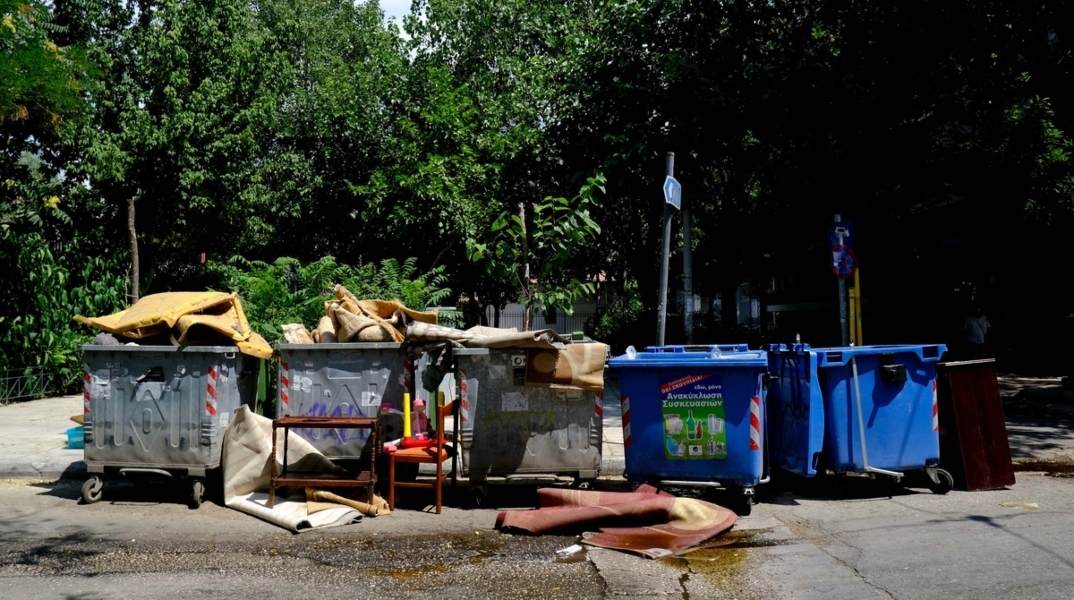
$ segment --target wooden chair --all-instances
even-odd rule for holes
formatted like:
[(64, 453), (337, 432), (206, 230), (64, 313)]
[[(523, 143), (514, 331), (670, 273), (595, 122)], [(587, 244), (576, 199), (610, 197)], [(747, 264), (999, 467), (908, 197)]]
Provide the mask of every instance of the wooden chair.
[[(438, 408), (436, 437), (435, 442), (432, 446), (419, 448), (399, 449), (389, 455), (389, 478), (388, 501), (390, 510), (395, 511), (395, 488), (418, 488), (435, 490), (435, 504), (436, 514), (441, 514), (443, 482), (446, 478), (443, 472), (443, 463), (451, 459), (451, 455), (445, 447), (445, 417), (453, 411), (455, 403), (454, 401)], [(432, 482), (418, 481), (396, 481), (396, 463), (419, 464), (436, 464), (436, 476)]]

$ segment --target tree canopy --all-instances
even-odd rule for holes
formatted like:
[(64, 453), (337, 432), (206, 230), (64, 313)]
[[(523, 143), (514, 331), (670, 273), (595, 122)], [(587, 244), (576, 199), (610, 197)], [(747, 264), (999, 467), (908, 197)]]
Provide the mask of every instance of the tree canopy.
[[(873, 341), (942, 339), (967, 285), (1001, 312), (1009, 333), (1030, 322), (1019, 304), (1020, 288), (1050, 276), (1049, 264), (1071, 257), (1067, 236), (1074, 213), (1072, 52), (1074, 48), (1074, 6), (1055, 0), (879, 3), (820, 0), (577, 0), (418, 0), (402, 23), (386, 23), (378, 3), (331, 0), (52, 0), (0, 0), (0, 249), (19, 283), (4, 291), (9, 308), (41, 303), (33, 316), (2, 308), (0, 339), (23, 340), (33, 328), (57, 332), (72, 312), (121, 306), (130, 283), (126, 204), (133, 198), (141, 257), (140, 284), (148, 292), (213, 286), (215, 268), (239, 254), (257, 265), (318, 264), (325, 256), (356, 269), (412, 258), (410, 279), (433, 272), (475, 309), (523, 299), (535, 308), (562, 307), (591, 290), (616, 300), (620, 326), (656, 307), (665, 154), (672, 150), (692, 220), (695, 291), (729, 309), (745, 283), (768, 303), (833, 301), (835, 291), (826, 263), (825, 230), (835, 212), (855, 223)], [(33, 343), (4, 351), (2, 365), (40, 364), (43, 354)], [(1048, 297), (1035, 313), (1057, 322), (1074, 308), (1062, 297)], [(1049, 259), (1028, 264), (1009, 248), (1028, 243)], [(818, 336), (836, 329), (791, 319), (786, 324)], [(77, 305), (73, 297), (103, 283), (94, 306)], [(673, 273), (681, 271), (682, 238), (673, 242)], [(795, 332), (778, 325), (768, 338), (786, 342)], [(1037, 342), (1030, 326), (1009, 344)]]

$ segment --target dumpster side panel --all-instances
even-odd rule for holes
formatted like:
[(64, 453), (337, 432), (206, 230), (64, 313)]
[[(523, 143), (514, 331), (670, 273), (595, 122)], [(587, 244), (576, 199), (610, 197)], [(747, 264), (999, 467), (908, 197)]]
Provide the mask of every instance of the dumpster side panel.
[[(625, 476), (632, 481), (658, 480), (711, 481), (747, 486), (757, 485), (762, 477), (764, 427), (763, 418), (756, 412), (758, 430), (751, 441), (751, 407), (756, 397), (760, 407), (764, 399), (763, 378), (767, 368), (759, 365), (726, 367), (718, 364), (683, 365), (662, 367), (630, 365), (613, 359), (612, 366), (620, 380), (621, 393), (630, 401), (632, 445), (626, 449)], [(668, 411), (663, 405), (665, 400), (679, 398), (668, 391), (678, 382), (692, 382), (692, 391), (719, 383), (722, 397), (722, 424), (715, 418), (716, 427), (711, 427), (710, 420), (697, 418), (714, 414), (702, 406), (691, 420), (689, 407), (684, 409), (686, 418)], [(721, 426), (725, 435), (715, 443), (725, 445), (718, 454), (722, 458), (709, 458), (707, 440)], [(689, 431), (699, 423), (702, 435), (690, 437)]]
[(597, 397), (595, 392), (586, 390), (526, 386), (524, 380), (527, 353), (525, 349), (472, 349), (456, 351), (460, 379), (462, 460), (464, 473), (474, 481), (482, 481), (488, 476), (505, 476), (519, 474), (570, 474), (585, 478), (596, 477), (600, 470), (602, 421), (596, 413)]
[[(388, 403), (398, 410), (402, 410), (402, 397), (408, 382), (405, 367), (408, 363), (399, 343), (348, 343), (344, 344), (280, 344), (280, 380), (277, 388), (276, 419), (286, 415), (305, 416), (354, 416), (377, 417), (382, 403)], [(355, 458), (365, 453), (370, 431), (365, 429), (296, 429), (290, 430), (305, 439), (328, 458)]]
[[(914, 470), (939, 463), (939, 439), (933, 416), (935, 401), (936, 362), (922, 360), (920, 354), (912, 351), (881, 347), (864, 347), (855, 349), (868, 456), (869, 466), (889, 470)], [(855, 390), (851, 364), (848, 360), (830, 368), (821, 363), (820, 373), (827, 417), (826, 422), (825, 458), (827, 467), (837, 472), (864, 472), (865, 465), (861, 452)], [(894, 365), (905, 370), (905, 380), (886, 376), (883, 369)]]
[(84, 457), (92, 472), (107, 467), (182, 469), (195, 473), (219, 466), (223, 434), (235, 411), (244, 404), (250, 406), (255, 398), (257, 370), (256, 361), (242, 355), (234, 347), (193, 347), (179, 348), (144, 346), (121, 347), (83, 346), (88, 387), (84, 420), (85, 441)]
[(785, 351), (774, 350), (769, 352), (771, 381), (767, 397), (770, 457), (775, 465), (802, 476), (811, 477), (816, 475), (824, 439), (824, 405), (821, 393), (815, 354), (807, 351)]

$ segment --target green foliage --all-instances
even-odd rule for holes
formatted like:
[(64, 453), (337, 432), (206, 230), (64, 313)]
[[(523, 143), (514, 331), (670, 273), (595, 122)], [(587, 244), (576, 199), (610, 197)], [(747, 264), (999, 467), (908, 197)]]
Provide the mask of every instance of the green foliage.
[[(273, 48), (283, 60), (269, 76), (279, 83), (270, 122), (269, 137), (263, 151), (265, 197), (274, 209), (257, 215), (257, 226), (266, 236), (255, 240), (263, 255), (293, 254), (299, 246), (304, 260), (331, 254), (347, 262), (368, 254), (367, 249), (390, 243), (402, 253), (410, 252), (405, 228), (394, 229), (394, 217), (402, 214), (419, 215), (419, 211), (410, 209), (408, 190), (393, 179), (397, 162), (413, 157), (413, 148), (399, 148), (408, 133), (395, 124), (396, 112), (409, 104), (399, 99), (399, 88), (408, 81), (406, 54), (401, 49), (402, 41), (382, 25), (383, 14), (375, 2), (267, 0), (258, 4), (258, 25), (270, 34)], [(400, 193), (388, 206), (380, 204), (383, 195)], [(355, 195), (354, 187), (367, 191)], [(397, 201), (400, 210), (390, 211)]]
[[(1, 362), (17, 366), (71, 364), (70, 313), (106, 314), (122, 305), (127, 200), (135, 197), (144, 291), (213, 286), (241, 291), (258, 330), (273, 340), (285, 321), (313, 324), (330, 285), (342, 282), (362, 296), (396, 297), (415, 309), (448, 302), (447, 283), (468, 299), (468, 315), (519, 297), (531, 308), (568, 310), (597, 273), (611, 273), (631, 301), (602, 315), (597, 337), (630, 330), (630, 316), (653, 320), (661, 240), (659, 189), (665, 152), (673, 150), (693, 222), (695, 292), (727, 301), (743, 280), (776, 277), (827, 286), (818, 237), (835, 211), (855, 221), (865, 246), (857, 247), (869, 273), (923, 272), (927, 262), (946, 265), (935, 284), (906, 286), (900, 277), (868, 278), (867, 289), (901, 307), (898, 289), (946, 286), (940, 277), (993, 277), (1015, 298), (1020, 282), (1046, 279), (1046, 265), (1025, 267), (995, 239), (1031, 239), (1058, 263), (1074, 257), (1065, 235), (1074, 220), (1073, 4), (1058, 2), (896, 3), (640, 1), (417, 0), (405, 24), (407, 38), (384, 25), (378, 3), (337, 0), (153, 0), (0, 0), (0, 256), (16, 279), (0, 296)], [(600, 172), (575, 195), (581, 174)], [(636, 311), (633, 289), (648, 309)]]
[(510, 279), (517, 282), (521, 298), (528, 309), (544, 310), (555, 308), (571, 314), (574, 302), (594, 292), (594, 283), (581, 281), (571, 273), (569, 267), (572, 256), (598, 244), (601, 228), (589, 213), (599, 205), (595, 192), (603, 192), (605, 180), (602, 174), (598, 173), (588, 179), (573, 199), (549, 197), (531, 206), (528, 226), (521, 215), (504, 212), (492, 223), (489, 242), (482, 242), (472, 238), (467, 241), (468, 255), (471, 261), (484, 267), (489, 276), (495, 279)]
[(153, 274), (169, 280), (192, 268), (200, 252), (226, 257), (244, 245), (262, 244), (269, 233), (264, 219), (275, 214), (260, 164), (266, 160), (280, 99), (277, 92), (285, 80), (275, 76), (287, 72), (270, 34), (258, 24), (255, 7), (244, 0), (165, 0), (144, 6), (110, 1), (80, 3), (69, 0), (63, 3), (66, 18), (89, 46), (89, 55), (101, 75), (86, 89), (94, 111), (71, 139), (69, 151), (80, 157), (70, 164), (72, 178), (88, 185), (87, 195), (106, 207), (123, 211), (130, 197), (136, 200), (143, 289), (153, 290)]
[(51, 39), (59, 28), (54, 24), (48, 4), (35, 0), (0, 0), (0, 124), (4, 133), (8, 133), (10, 124), (26, 121), (56, 129), (64, 117), (80, 113), (84, 106), (81, 96), (82, 54), (78, 48), (62, 48)]
[(115, 262), (83, 254), (78, 244), (69, 240), (74, 225), (66, 210), (61, 177), (48, 175), (43, 160), (24, 152), (9, 179), (0, 181), (0, 254), (10, 275), (0, 290), (0, 369), (45, 368), (48, 374), (50, 391), (69, 392), (77, 387), (82, 370), (80, 346), (92, 337), (72, 322), (74, 314), (101, 315), (119, 311), (123, 304), (125, 288), (121, 270)]
[(334, 285), (341, 284), (361, 299), (398, 299), (407, 307), (419, 310), (436, 305), (451, 295), (450, 289), (442, 287), (446, 280), (441, 266), (422, 274), (416, 274), (415, 259), (411, 258), (401, 263), (394, 259), (385, 259), (379, 266), (367, 264), (356, 267), (340, 263), (334, 257), (328, 256), (304, 265), (298, 259), (282, 257), (271, 263), (247, 260), (240, 256), (234, 256), (225, 264), (210, 262), (207, 266), (211, 277), (219, 282), (219, 286), (239, 294), (251, 327), (270, 342), (278, 342), (282, 337), (282, 324), (300, 323), (313, 328), (324, 314), (324, 302), (333, 299)]
[(379, 268), (371, 263), (360, 266), (341, 280), (342, 284), (359, 298), (374, 298), (400, 301), (409, 308), (420, 310), (437, 306), (451, 298), (451, 289), (446, 287), (447, 280), (444, 266), (436, 267), (423, 274), (417, 274), (416, 258), (411, 257), (400, 263), (394, 258), (382, 260)]
[(636, 288), (630, 286), (624, 293), (616, 295), (599, 309), (586, 323), (584, 329), (591, 338), (609, 344), (614, 354), (621, 354), (629, 344), (639, 345), (638, 329), (647, 325), (642, 320), (646, 316), (641, 298)]

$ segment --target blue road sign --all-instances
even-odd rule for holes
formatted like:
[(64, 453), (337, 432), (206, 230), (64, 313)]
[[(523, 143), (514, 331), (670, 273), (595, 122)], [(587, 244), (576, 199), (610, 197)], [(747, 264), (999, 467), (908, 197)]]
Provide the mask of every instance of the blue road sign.
[(663, 190), (666, 203), (670, 204), (676, 208), (681, 210), (681, 202), (682, 186), (673, 176), (667, 176), (663, 185)]

